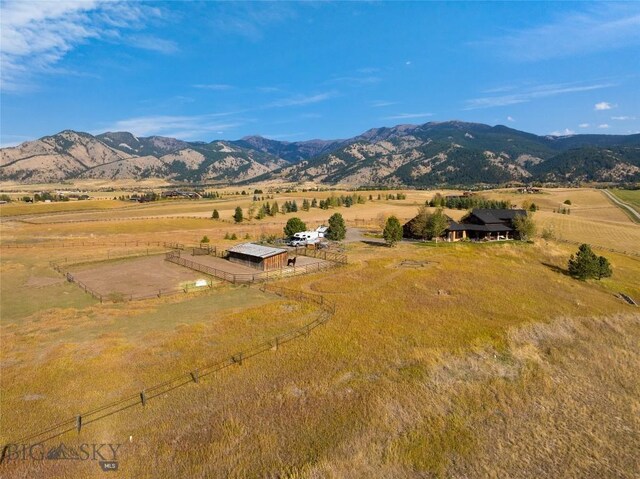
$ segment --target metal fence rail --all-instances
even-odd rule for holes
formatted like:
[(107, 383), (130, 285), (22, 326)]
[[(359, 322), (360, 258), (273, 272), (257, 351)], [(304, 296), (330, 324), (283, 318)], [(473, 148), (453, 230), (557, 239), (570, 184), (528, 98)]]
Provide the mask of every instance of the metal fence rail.
[[(244, 350), (212, 362), (203, 367), (184, 372), (160, 383), (151, 385), (137, 392), (112, 402), (103, 404), (79, 413), (67, 419), (48, 426), (37, 432), (24, 436), (11, 444), (40, 444), (72, 431), (80, 432), (86, 426), (102, 419), (131, 408), (139, 406), (146, 406), (148, 401), (184, 386), (191, 384), (198, 384), (202, 379), (226, 368), (234, 366), (241, 366), (243, 362), (270, 351), (276, 351), (282, 346), (299, 338), (308, 337), (313, 330), (326, 322), (335, 314), (336, 308), (335, 303), (319, 295), (315, 295), (270, 284), (262, 284), (260, 290), (264, 292), (270, 292), (284, 298), (316, 304), (319, 308), (317, 317), (312, 321), (299, 328), (291, 330)], [(1, 464), (4, 460), (9, 446), (5, 445), (0, 458)]]

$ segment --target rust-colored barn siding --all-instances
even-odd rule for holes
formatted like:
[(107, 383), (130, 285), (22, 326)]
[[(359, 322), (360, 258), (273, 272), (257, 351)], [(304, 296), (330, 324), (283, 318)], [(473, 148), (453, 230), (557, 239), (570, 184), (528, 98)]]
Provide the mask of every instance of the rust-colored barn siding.
[(283, 268), (287, 265), (288, 253), (286, 251), (266, 258), (257, 257), (235, 252), (229, 252), (228, 256), (228, 260), (234, 262), (264, 271)]

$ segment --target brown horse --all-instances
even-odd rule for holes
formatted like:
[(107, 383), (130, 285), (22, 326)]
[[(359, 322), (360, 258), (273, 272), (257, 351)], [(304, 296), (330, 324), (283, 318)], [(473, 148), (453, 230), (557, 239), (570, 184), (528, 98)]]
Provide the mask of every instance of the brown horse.
[(295, 267), (297, 257), (293, 257), (295, 258), (289, 258), (287, 264), (287, 266), (291, 266)]

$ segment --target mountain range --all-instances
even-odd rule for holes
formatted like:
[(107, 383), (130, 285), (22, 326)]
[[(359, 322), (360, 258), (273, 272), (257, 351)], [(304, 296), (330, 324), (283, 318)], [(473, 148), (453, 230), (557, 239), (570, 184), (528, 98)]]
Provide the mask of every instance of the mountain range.
[(13, 147), (0, 149), (0, 180), (30, 183), (48, 183), (79, 179), (134, 179), (161, 178), (178, 183), (237, 184), (271, 180), (293, 182), (315, 181), (329, 184), (407, 186), (459, 186), (477, 184), (497, 184), (514, 181), (581, 182), (640, 182), (640, 135), (596, 135), (540, 136), (506, 127), (454, 121), (371, 129), (350, 139), (285, 142), (252, 135), (235, 141), (190, 142), (161, 136), (139, 137), (127, 132), (109, 132), (97, 135), (67, 130)]

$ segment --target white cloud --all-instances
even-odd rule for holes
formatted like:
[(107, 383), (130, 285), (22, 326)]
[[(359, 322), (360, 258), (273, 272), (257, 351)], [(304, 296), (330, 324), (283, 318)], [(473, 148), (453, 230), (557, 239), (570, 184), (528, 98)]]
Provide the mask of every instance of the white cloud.
[(296, 95), (276, 101), (266, 106), (269, 107), (277, 107), (275, 108), (294, 106), (299, 106), (311, 104), (321, 102), (337, 96), (337, 93), (334, 91), (330, 91), (311, 95)]
[(410, 65), (413, 63), (411, 61), (407, 61), (406, 60), (405, 65)]
[(185, 140), (206, 138), (212, 133), (220, 134), (221, 131), (235, 128), (242, 125), (242, 121), (226, 118), (232, 113), (216, 113), (210, 114), (187, 116), (177, 116), (163, 115), (136, 117), (117, 121), (103, 130), (110, 131), (127, 131), (137, 136), (150, 136), (155, 135), (172, 137)]
[(274, 25), (295, 19), (297, 15), (294, 5), (283, 2), (211, 2), (215, 11), (211, 13), (214, 29), (224, 35), (229, 34), (238, 35), (252, 41), (261, 41), (266, 30)]
[(372, 101), (369, 105), (375, 108), (385, 107), (395, 105), (399, 102), (397, 102), (380, 100), (376, 101)]
[(540, 85), (523, 89), (522, 91), (503, 95), (483, 97), (467, 100), (465, 110), (469, 110), (505, 106), (528, 102), (537, 99), (572, 93), (602, 89), (614, 86), (612, 83), (583, 84), (569, 83), (563, 84), (554, 84)]
[(564, 130), (551, 132), (550, 135), (555, 136), (568, 136), (576, 134), (574, 133), (576, 132), (570, 129), (566, 128)]
[(582, 123), (578, 125), (580, 129), (581, 128), (589, 128), (590, 124), (588, 123)]
[(611, 118), (612, 120), (621, 121), (631, 120), (635, 120), (637, 118), (634, 116), (612, 116)]
[(431, 113), (402, 113), (400, 114), (394, 115), (381, 118), (383, 120), (397, 120), (412, 119), (423, 118), (433, 116), (433, 114)]
[(167, 54), (172, 54), (178, 52), (178, 47), (175, 42), (149, 35), (135, 35), (128, 38), (128, 40), (130, 45), (142, 49)]
[(599, 127), (597, 128), (603, 129), (607, 129), (611, 127), (607, 124), (601, 124), (597, 126)]
[(489, 48), (502, 56), (518, 61), (536, 61), (588, 54), (631, 46), (640, 45), (640, 4), (632, 2), (623, 3), (603, 2), (589, 5), (585, 8), (575, 7), (572, 12), (559, 13), (548, 23), (524, 29), (484, 41), (475, 42), (473, 45), (484, 49)]
[(515, 122), (516, 120), (511, 116), (507, 116), (507, 121), (511, 122)]
[(208, 90), (221, 91), (229, 90), (235, 88), (231, 85), (227, 84), (194, 84), (193, 87), (195, 88)]
[(56, 71), (56, 65), (74, 48), (93, 39), (100, 39), (119, 42), (127, 42), (130, 46), (164, 52), (174, 51), (177, 47), (172, 42), (147, 36), (129, 37), (122, 36), (121, 31), (141, 29), (148, 18), (160, 16), (160, 10), (141, 3), (114, 2), (106, 0), (94, 0), (76, 1), (60, 0), (56, 1), (31, 2), (9, 1), (1, 3), (2, 13), (0, 20), (0, 81), (0, 90), (5, 91), (19, 91), (29, 87), (34, 75)]
[(613, 107), (610, 103), (606, 102), (599, 102), (594, 105), (594, 110), (599, 111), (605, 110), (609, 110), (613, 108)]

